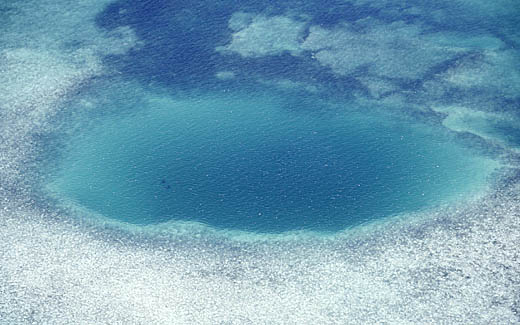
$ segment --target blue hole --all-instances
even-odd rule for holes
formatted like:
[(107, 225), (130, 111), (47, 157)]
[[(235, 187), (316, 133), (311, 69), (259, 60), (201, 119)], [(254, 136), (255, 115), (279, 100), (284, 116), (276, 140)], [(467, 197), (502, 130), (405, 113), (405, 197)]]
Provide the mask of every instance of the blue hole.
[[(278, 233), (291, 230), (335, 231), (387, 216), (420, 210), (453, 199), (475, 188), (475, 182), (484, 182), (488, 170), (484, 159), (475, 157), (440, 130), (402, 120), (387, 114), (318, 102), (312, 107), (287, 107), (287, 100), (275, 94), (257, 95), (217, 94), (177, 99), (166, 96), (151, 95), (140, 103), (126, 109), (129, 113), (104, 116), (69, 140), (49, 186), (58, 196), (104, 216), (136, 224), (160, 224), (167, 221), (194, 221), (221, 229), (230, 229), (264, 233)], [(113, 105), (126, 105), (119, 98)]]

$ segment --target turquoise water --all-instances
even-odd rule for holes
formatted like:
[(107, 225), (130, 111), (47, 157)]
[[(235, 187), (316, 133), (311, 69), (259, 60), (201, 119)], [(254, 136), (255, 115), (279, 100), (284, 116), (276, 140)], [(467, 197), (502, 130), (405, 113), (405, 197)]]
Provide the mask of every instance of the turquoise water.
[[(335, 231), (386, 216), (416, 211), (458, 199), (482, 188), (489, 173), (495, 165), (464, 148), (440, 128), (416, 123), (387, 113), (329, 103), (317, 99), (311, 104), (312, 96), (302, 101), (289, 92), (283, 96), (273, 91), (258, 91), (257, 95), (232, 94), (228, 92), (180, 98), (153, 94), (133, 107), (116, 98), (111, 104), (121, 106), (119, 115), (103, 116), (70, 139), (51, 186), (55, 194), (94, 212), (117, 220), (138, 224), (154, 224), (172, 220), (200, 222), (216, 228), (271, 233), (293, 230)], [(294, 97), (288, 106), (288, 96)]]

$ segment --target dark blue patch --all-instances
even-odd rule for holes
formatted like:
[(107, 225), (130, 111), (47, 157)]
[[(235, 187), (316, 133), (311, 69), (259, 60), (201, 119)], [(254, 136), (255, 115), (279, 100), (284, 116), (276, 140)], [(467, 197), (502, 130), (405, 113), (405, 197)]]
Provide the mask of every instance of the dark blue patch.
[(175, 1), (158, 0), (134, 2), (122, 1), (112, 4), (101, 14), (97, 18), (97, 23), (102, 27), (110, 29), (120, 26), (128, 25), (134, 29), (138, 37), (144, 42), (144, 46), (137, 51), (133, 51), (123, 58), (119, 57), (109, 61), (128, 75), (137, 77), (146, 82), (157, 81), (169, 84), (185, 85), (202, 82), (215, 73), (217, 64), (222, 58), (215, 50), (216, 46), (225, 42), (229, 35), (227, 24), (231, 13), (231, 7), (222, 6), (219, 2), (203, 1), (199, 2)]
[[(213, 77), (217, 71), (238, 71), (252, 78), (286, 78), (295, 81), (306, 81), (317, 82), (332, 86), (331, 91), (337, 93), (343, 92), (347, 94), (360, 87), (352, 79), (334, 76), (329, 69), (318, 65), (305, 57), (296, 57), (286, 54), (261, 58), (243, 58), (238, 55), (223, 55), (215, 51), (216, 47), (229, 43), (232, 31), (228, 27), (228, 22), (232, 14), (239, 11), (271, 15), (286, 15), (298, 8), (297, 14), (308, 15), (312, 25), (331, 26), (341, 22), (358, 20), (378, 13), (369, 7), (356, 7), (349, 3), (334, 0), (322, 2), (292, 1), (274, 6), (262, 4), (255, 1), (219, 2), (203, 1), (199, 2), (158, 0), (137, 2), (119, 1), (110, 5), (97, 18), (97, 25), (110, 30), (120, 26), (130, 26), (144, 43), (143, 47), (126, 55), (106, 58), (106, 62), (116, 67), (126, 75), (137, 78), (145, 83), (156, 82), (181, 88), (188, 89), (195, 87), (220, 87), (214, 84), (221, 82)], [(339, 85), (344, 80), (346, 85)]]

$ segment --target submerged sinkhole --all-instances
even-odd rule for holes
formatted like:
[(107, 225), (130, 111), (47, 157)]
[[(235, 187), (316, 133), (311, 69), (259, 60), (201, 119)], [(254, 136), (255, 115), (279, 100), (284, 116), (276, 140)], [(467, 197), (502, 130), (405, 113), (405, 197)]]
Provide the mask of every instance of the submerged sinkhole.
[(103, 216), (139, 225), (160, 224), (167, 221), (194, 221), (217, 228), (266, 233), (277, 233), (290, 230), (336, 231), (367, 221), (387, 216), (415, 211), (458, 198), (475, 189), (477, 184), (484, 184), (489, 168), (489, 162), (457, 144), (442, 131), (379, 113), (364, 110), (334, 107), (318, 104), (314, 107), (289, 107), (277, 96), (227, 96), (177, 100), (165, 97), (149, 97), (142, 106), (129, 108), (124, 114), (106, 116), (68, 139), (47, 188), (64, 202), (81, 207)]

